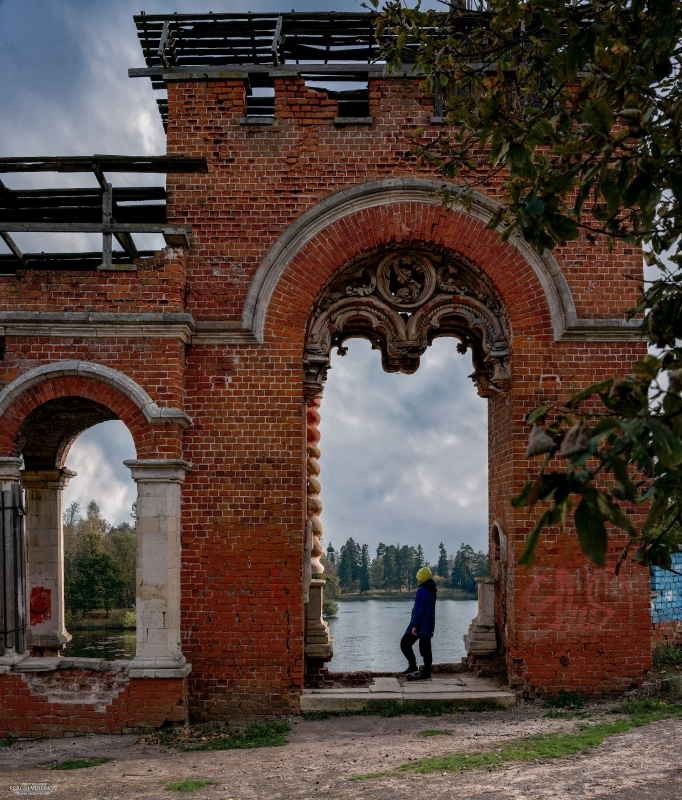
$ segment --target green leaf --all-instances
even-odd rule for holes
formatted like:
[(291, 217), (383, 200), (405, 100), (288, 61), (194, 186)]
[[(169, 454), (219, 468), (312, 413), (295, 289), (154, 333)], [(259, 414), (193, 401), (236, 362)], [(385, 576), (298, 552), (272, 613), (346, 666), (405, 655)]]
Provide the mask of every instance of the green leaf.
[(596, 495), (597, 503), (603, 517), (625, 531), (632, 537), (637, 535), (635, 528), (630, 519), (620, 507), (610, 499), (608, 495), (601, 491), (596, 491)]
[[(595, 394), (601, 393), (611, 389), (613, 383), (613, 379), (607, 380), (593, 384), (572, 397), (567, 404), (568, 409), (575, 409), (585, 400), (590, 398)], [(595, 433), (598, 427), (598, 425), (595, 429)]]
[(578, 534), (580, 544), (583, 551), (591, 561), (604, 569), (607, 544), (607, 535), (603, 517), (597, 503), (596, 492), (592, 491), (584, 495), (575, 513), (574, 519)]
[(560, 33), (560, 26), (558, 20), (547, 11), (542, 8), (539, 12), (540, 20), (543, 26), (549, 31), (556, 34)]
[(547, 227), (550, 233), (557, 242), (561, 243), (574, 240), (579, 237), (579, 230), (578, 225), (575, 219), (559, 213), (546, 213), (545, 218)]
[(531, 566), (535, 559), (536, 551), (541, 535), (542, 529), (556, 524), (561, 520), (563, 508), (563, 505), (556, 505), (545, 511), (537, 521), (534, 527), (526, 540), (523, 551), (519, 559), (519, 563), (525, 566)]
[(533, 425), (551, 409), (551, 406), (544, 406), (537, 408), (530, 414), (526, 420), (529, 425)]
[(614, 116), (612, 111), (605, 101), (599, 98), (594, 98), (586, 102), (583, 114), (583, 120), (593, 127), (597, 131), (606, 137), (610, 133), (614, 120)]
[(605, 461), (609, 464), (622, 491), (623, 499), (634, 501), (636, 498), (636, 491), (635, 486), (629, 475), (626, 462), (618, 456), (611, 453), (604, 453)]
[(511, 505), (516, 508), (523, 507), (528, 505), (529, 496), (534, 483), (533, 481), (527, 481), (524, 483), (524, 487), (521, 493), (515, 497), (511, 499)]
[(674, 468), (682, 463), (682, 441), (673, 434), (663, 423), (656, 419), (652, 418), (648, 418), (645, 422), (646, 427), (651, 431), (653, 439), (653, 446), (654, 452), (663, 466), (667, 468)]

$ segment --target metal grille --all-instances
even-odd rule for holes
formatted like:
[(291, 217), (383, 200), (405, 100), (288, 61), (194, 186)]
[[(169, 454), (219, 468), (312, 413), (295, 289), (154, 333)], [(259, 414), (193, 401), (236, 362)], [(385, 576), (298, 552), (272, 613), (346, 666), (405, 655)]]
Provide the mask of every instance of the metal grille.
[(0, 525), (0, 574), (2, 578), (2, 591), (0, 595), (0, 615), (2, 643), (4, 651), (23, 653), (26, 649), (26, 596), (25, 575), (26, 571), (25, 552), (25, 537), (23, 493), (19, 485), (14, 484), (11, 489), (1, 492)]

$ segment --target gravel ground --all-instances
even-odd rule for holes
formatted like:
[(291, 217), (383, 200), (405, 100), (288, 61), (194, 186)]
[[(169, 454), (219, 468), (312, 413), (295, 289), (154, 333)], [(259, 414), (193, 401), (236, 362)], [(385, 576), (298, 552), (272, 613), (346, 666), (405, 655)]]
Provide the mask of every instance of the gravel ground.
[[(388, 800), (407, 798), (479, 798), (483, 800), (565, 800), (576, 798), (614, 798), (618, 800), (682, 800), (682, 719), (662, 721), (607, 740), (600, 746), (580, 755), (546, 762), (510, 766), (504, 769), (453, 774), (409, 775), (352, 782), (347, 779), (356, 774), (385, 770), (412, 759), (476, 748), (527, 734), (570, 728), (575, 722), (545, 718), (543, 710), (531, 708), (502, 712), (448, 715), (440, 717), (342, 717), (321, 721), (293, 720), (290, 744), (284, 747), (210, 752), (179, 752), (168, 747), (141, 743), (139, 736), (97, 736), (73, 739), (21, 742), (0, 751), (0, 798), (15, 797), (12, 787), (41, 783), (54, 788), (49, 797), (76, 800), (191, 797), (195, 800), (281, 800), (310, 798)], [(110, 757), (113, 761), (97, 767), (72, 771), (49, 771), (50, 762), (83, 757)], [(212, 780), (214, 784), (187, 795), (165, 790), (170, 782), (194, 778)], [(423, 737), (420, 732), (426, 729), (451, 729), (451, 735)]]

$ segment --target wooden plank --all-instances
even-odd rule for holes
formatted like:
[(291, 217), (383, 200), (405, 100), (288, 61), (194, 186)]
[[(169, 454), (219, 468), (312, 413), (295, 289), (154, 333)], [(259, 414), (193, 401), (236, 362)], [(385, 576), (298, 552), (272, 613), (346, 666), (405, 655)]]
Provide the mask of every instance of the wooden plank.
[(0, 173), (49, 171), (62, 172), (92, 172), (95, 162), (102, 172), (138, 172), (147, 173), (208, 172), (206, 159), (174, 156), (140, 157), (97, 154), (93, 156), (81, 157), (58, 157), (0, 158)]
[(279, 65), (279, 51), (281, 35), (282, 33), (283, 17), (280, 15), (277, 20), (272, 41), (272, 56), (273, 64), (275, 67)]
[(22, 265), (26, 266), (26, 260), (24, 255), (18, 246), (7, 232), (1, 232), (0, 236), (4, 241), (10, 249), (15, 257), (20, 261)]
[(117, 223), (113, 223), (106, 225), (102, 223), (12, 223), (0, 222), (0, 232), (63, 232), (96, 233), (158, 233), (172, 235), (181, 235), (191, 233), (192, 225), (178, 224)]
[(157, 51), (158, 56), (164, 65), (168, 68), (170, 65), (165, 53), (166, 46), (168, 42), (170, 31), (170, 22), (167, 18), (164, 22), (162, 32)]

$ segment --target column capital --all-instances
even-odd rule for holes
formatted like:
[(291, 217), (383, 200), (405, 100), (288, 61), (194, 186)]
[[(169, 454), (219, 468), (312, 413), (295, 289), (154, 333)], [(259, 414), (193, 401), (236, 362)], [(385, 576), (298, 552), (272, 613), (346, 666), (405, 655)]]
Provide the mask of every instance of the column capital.
[(0, 482), (13, 482), (18, 483), (20, 480), (20, 471), (23, 463), (21, 458), (17, 457), (0, 457)]
[(134, 459), (123, 461), (124, 465), (130, 469), (132, 478), (135, 482), (150, 483), (184, 483), (187, 472), (192, 469), (192, 464), (180, 459)]
[(20, 474), (21, 482), (25, 489), (58, 489), (62, 490), (66, 488), (71, 478), (75, 477), (78, 473), (65, 468), (60, 469), (30, 470), (22, 470)]

